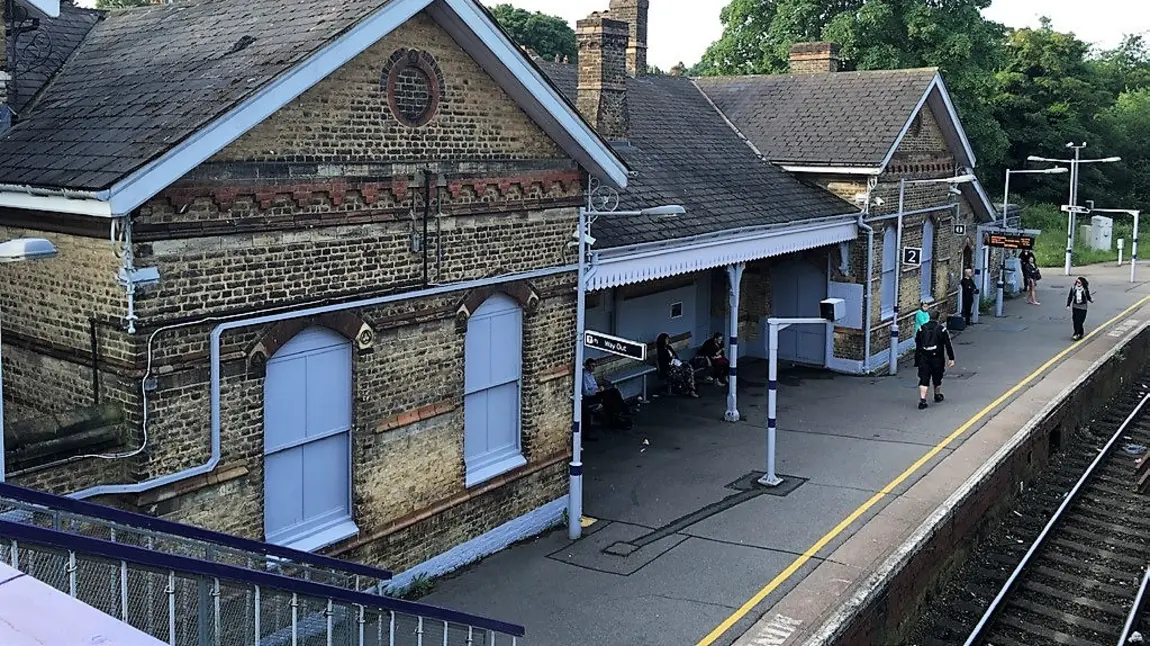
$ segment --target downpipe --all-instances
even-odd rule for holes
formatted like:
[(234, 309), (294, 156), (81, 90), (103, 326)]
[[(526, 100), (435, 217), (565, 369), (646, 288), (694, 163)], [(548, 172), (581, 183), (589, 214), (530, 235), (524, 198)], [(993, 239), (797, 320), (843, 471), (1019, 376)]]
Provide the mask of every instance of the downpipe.
[[(351, 309), (371, 307), (409, 300), (436, 296), (490, 286), (518, 280), (533, 280), (577, 271), (578, 266), (561, 266), (527, 272), (466, 281), (407, 292), (392, 294), (354, 301), (285, 311), (264, 310), (264, 314), (223, 322), (213, 329), (210, 336), (210, 401), (211, 409), (210, 458), (203, 464), (142, 482), (94, 486), (69, 494), (70, 498), (81, 499), (111, 495), (137, 494), (212, 472), (221, 461), (221, 336), (229, 330), (266, 324), (291, 319), (308, 317)], [(218, 319), (186, 324), (194, 325)]]

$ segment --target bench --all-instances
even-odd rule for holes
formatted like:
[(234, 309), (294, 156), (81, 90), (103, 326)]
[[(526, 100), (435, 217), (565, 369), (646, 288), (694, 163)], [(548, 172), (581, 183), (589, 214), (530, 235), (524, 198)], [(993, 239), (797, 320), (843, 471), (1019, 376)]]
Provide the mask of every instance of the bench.
[(642, 386), (641, 389), (640, 402), (646, 402), (648, 399), (646, 376), (657, 372), (657, 367), (649, 363), (633, 362), (618, 369), (605, 374), (605, 379), (613, 384), (618, 385), (626, 383), (635, 379), (641, 379)]

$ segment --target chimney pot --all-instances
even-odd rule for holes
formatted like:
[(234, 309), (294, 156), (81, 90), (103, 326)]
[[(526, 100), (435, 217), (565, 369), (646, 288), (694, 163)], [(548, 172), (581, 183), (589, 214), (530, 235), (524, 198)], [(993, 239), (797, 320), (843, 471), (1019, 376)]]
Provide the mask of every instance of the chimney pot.
[(626, 87), (627, 73), (627, 52), (629, 33), (627, 24), (610, 18), (604, 13), (594, 12), (587, 18), (576, 22), (576, 33), (579, 50), (577, 61), (578, 69), (577, 104), (578, 109), (603, 137), (610, 141), (622, 141), (627, 139), (629, 127), (629, 116)]
[(833, 73), (840, 70), (840, 45), (832, 42), (807, 42), (805, 43), (796, 43), (790, 47), (790, 73), (797, 74)]

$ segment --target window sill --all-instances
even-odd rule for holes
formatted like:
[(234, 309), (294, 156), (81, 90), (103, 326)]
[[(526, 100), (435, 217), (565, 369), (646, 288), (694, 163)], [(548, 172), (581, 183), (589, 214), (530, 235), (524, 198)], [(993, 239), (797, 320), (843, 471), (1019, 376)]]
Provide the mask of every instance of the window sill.
[(346, 519), (336, 524), (307, 535), (286, 540), (271, 541), (276, 544), (287, 548), (307, 552), (312, 552), (334, 544), (356, 535), (359, 533), (359, 529), (352, 519)]
[(521, 454), (514, 454), (481, 468), (473, 469), (468, 468), (465, 479), (465, 487), (470, 488), (503, 474), (520, 467), (526, 465), (527, 461)]

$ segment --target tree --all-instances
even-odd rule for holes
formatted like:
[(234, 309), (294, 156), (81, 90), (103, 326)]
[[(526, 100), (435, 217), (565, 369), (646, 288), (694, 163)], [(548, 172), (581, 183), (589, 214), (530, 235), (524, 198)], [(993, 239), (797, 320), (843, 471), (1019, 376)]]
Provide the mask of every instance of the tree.
[(920, 0), (734, 0), (720, 12), (724, 29), (722, 37), (711, 46), (691, 73), (700, 75), (719, 74), (780, 73), (787, 71), (790, 46), (796, 42), (826, 40), (840, 43), (844, 69), (863, 70), (938, 67), (948, 86), (967, 132), (982, 163), (993, 165), (1001, 160), (1007, 146), (1006, 135), (996, 121), (990, 107), (995, 88), (993, 73), (1002, 63), (1004, 27), (983, 18), (980, 11), (990, 4), (990, 0), (955, 0), (924, 2)]
[(561, 18), (544, 14), (540, 12), (531, 12), (505, 4), (498, 4), (491, 11), (496, 19), (518, 45), (533, 51), (546, 60), (552, 60), (557, 54), (561, 59), (565, 57), (574, 62), (577, 55), (577, 44), (574, 30)]
[[(1008, 62), (996, 75), (998, 89), (994, 104), (994, 114), (1010, 137), (1010, 144), (1004, 164), (1011, 168), (1025, 168), (1028, 155), (1062, 156), (1066, 142), (1088, 142), (1095, 154), (1110, 155), (1098, 137), (1095, 118), (1113, 102), (1114, 97), (1105, 91), (1099, 77), (1088, 62), (1089, 46), (1072, 35), (1054, 31), (1048, 19), (1043, 18), (1039, 28), (1013, 30), (1008, 37)], [(1027, 182), (1031, 198), (1045, 201), (1065, 200), (1067, 191), (1065, 177), (1039, 177)], [(1111, 171), (1113, 167), (1083, 166), (1081, 182), (1087, 186), (1082, 191), (1084, 195), (1098, 189), (1103, 175)]]
[(152, 0), (97, 0), (96, 4), (96, 8), (101, 9), (114, 9), (135, 7), (146, 6), (152, 4)]

